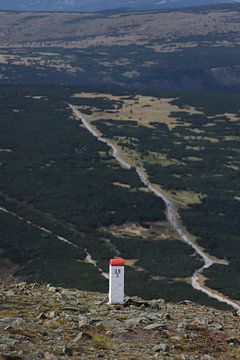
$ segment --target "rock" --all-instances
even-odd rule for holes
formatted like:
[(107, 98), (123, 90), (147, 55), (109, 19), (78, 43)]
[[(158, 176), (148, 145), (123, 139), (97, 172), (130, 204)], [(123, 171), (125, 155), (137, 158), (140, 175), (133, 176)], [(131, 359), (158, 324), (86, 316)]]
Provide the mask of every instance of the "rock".
[(149, 322), (147, 319), (141, 316), (141, 317), (127, 319), (125, 324), (126, 324), (127, 327), (134, 327), (140, 324), (145, 323), (145, 324)]
[(145, 307), (150, 307), (150, 306), (149, 302), (141, 301), (137, 301), (131, 298), (130, 298), (125, 302), (124, 306), (127, 307), (131, 306), (140, 307), (144, 306)]
[(17, 339), (11, 337), (11, 335), (7, 334), (9, 335), (4, 335), (1, 337), (0, 338), (0, 343), (8, 346), (14, 346), (19, 343), (19, 340), (15, 340)]
[(32, 283), (30, 286), (31, 290), (33, 290), (37, 287), (37, 283)]
[(150, 308), (153, 309), (157, 310), (161, 308), (164, 304), (165, 303), (164, 299), (153, 299), (155, 300), (151, 300), (149, 303)]
[(30, 339), (30, 338), (24, 335), (14, 335), (14, 339), (20, 342), (25, 341)]
[(44, 321), (44, 325), (48, 327), (52, 327), (57, 323), (55, 322), (59, 319), (56, 318), (55, 319), (51, 319), (47, 320)]
[(164, 360), (173, 360), (177, 359), (173, 357), (166, 353), (165, 352), (163, 357), (162, 354), (158, 353), (156, 353), (153, 358), (155, 359)]
[(3, 360), (26, 360), (22, 357), (20, 356), (22, 355), (12, 355), (4, 354), (3, 356), (2, 354), (0, 359)]
[(195, 305), (195, 303), (189, 300), (184, 300), (179, 303), (182, 305)]
[(78, 323), (79, 321), (79, 317), (76, 315), (71, 315), (67, 314), (66, 316), (65, 314), (65, 320), (69, 322), (73, 322)]
[(88, 320), (90, 325), (94, 325), (94, 326), (98, 323), (102, 321), (102, 319), (98, 317), (99, 318), (90, 318), (92, 319), (88, 318)]
[(27, 323), (24, 319), (20, 318), (3, 318), (1, 319), (0, 320), (0, 324), (4, 324), (8, 326), (25, 326)]
[(209, 324), (209, 321), (207, 319), (203, 318), (202, 319), (196, 318), (195, 320), (195, 324), (202, 326), (205, 326)]
[(100, 306), (104, 304), (107, 304), (108, 302), (108, 297), (103, 297), (105, 298), (95, 302), (96, 307), (97, 306)]
[(172, 320), (172, 318), (170, 314), (166, 314), (165, 317), (166, 320)]
[(180, 359), (183, 360), (196, 360), (198, 359), (194, 356), (190, 355), (181, 354)]
[(45, 355), (43, 351), (39, 350), (35, 355), (34, 358), (37, 360), (41, 360), (45, 359)]
[(82, 306), (80, 307), (79, 307), (78, 311), (80, 314), (84, 314), (89, 312), (89, 308)]
[(66, 346), (65, 346), (63, 350), (63, 354), (70, 357), (73, 356), (73, 351), (70, 347)]
[(61, 291), (61, 295), (67, 299), (70, 299), (72, 296), (72, 292), (70, 292), (70, 291), (66, 289), (62, 289)]
[(236, 316), (240, 317), (240, 310), (237, 310), (235, 313)]
[(185, 320), (183, 321), (178, 323), (177, 325), (177, 329), (179, 330), (185, 328), (187, 324)]
[(214, 330), (223, 331), (224, 329), (222, 324), (214, 324), (213, 326)]
[(69, 311), (76, 312), (80, 312), (80, 308), (76, 306), (65, 306), (67, 307), (63, 307), (62, 310), (63, 311)]
[(202, 356), (201, 355), (200, 360), (215, 360), (215, 358), (207, 354), (206, 354)]
[(56, 287), (50, 286), (49, 285), (48, 290), (49, 292), (53, 292), (54, 293), (58, 292), (58, 289)]
[(43, 312), (42, 312), (38, 315), (38, 319), (44, 320), (47, 319), (47, 315)]
[(4, 291), (4, 295), (8, 297), (13, 297), (15, 294), (13, 290), (9, 290), (5, 292)]
[(181, 340), (180, 336), (172, 336), (171, 338), (170, 336), (171, 341), (176, 342), (182, 341)]
[(106, 329), (119, 327), (123, 325), (124, 324), (120, 321), (115, 319), (111, 320), (105, 320), (101, 321), (96, 324), (96, 327), (101, 328), (101, 327)]
[(109, 330), (109, 334), (112, 335), (116, 335), (114, 336), (119, 335), (125, 334), (129, 332), (129, 329), (123, 328), (125, 327), (121, 327), (119, 328), (115, 328), (111, 330)]
[(240, 341), (236, 338), (230, 338), (226, 340), (227, 344), (231, 345), (238, 346), (240, 345)]
[(146, 330), (156, 330), (162, 328), (163, 324), (162, 326), (162, 323), (154, 323), (149, 325), (148, 325), (143, 328)]
[(59, 313), (58, 312), (54, 310), (55, 311), (52, 311), (48, 313), (47, 314), (47, 318), (52, 319), (53, 319), (57, 317), (58, 317)]
[(145, 318), (151, 321), (159, 321), (159, 317), (160, 318), (158, 314), (154, 314), (150, 313), (151, 314), (147, 314), (146, 313)]
[(48, 352), (47, 352), (43, 355), (45, 356), (44, 359), (47, 360), (58, 360), (56, 356), (55, 355)]
[(93, 337), (91, 335), (86, 332), (82, 332), (84, 331), (80, 332), (72, 342), (74, 344), (75, 344), (81, 340), (89, 340)]
[[(2, 345), (0, 341), (0, 351), (5, 352), (8, 350), (8, 345), (4, 343)], [(2, 360), (1, 357), (0, 359)]]
[(90, 324), (90, 322), (89, 318), (81, 316), (78, 316), (78, 324), (80, 328), (84, 326), (86, 326)]
[(53, 329), (52, 332), (56, 334), (60, 334), (64, 332), (65, 331), (61, 328), (56, 328), (58, 329)]
[[(22, 291), (27, 287), (27, 283), (25, 282), (21, 282), (16, 284), (15, 283), (14, 287), (20, 290), (21, 291)], [(33, 285), (35, 284), (32, 284), (31, 288), (33, 289)]]
[(153, 348), (153, 351), (156, 352), (169, 352), (170, 350), (170, 346), (164, 343), (162, 343), (158, 345)]
[(193, 339), (192, 340), (196, 338), (198, 338), (198, 334), (195, 332), (191, 332), (187, 334), (187, 338), (189, 339)]

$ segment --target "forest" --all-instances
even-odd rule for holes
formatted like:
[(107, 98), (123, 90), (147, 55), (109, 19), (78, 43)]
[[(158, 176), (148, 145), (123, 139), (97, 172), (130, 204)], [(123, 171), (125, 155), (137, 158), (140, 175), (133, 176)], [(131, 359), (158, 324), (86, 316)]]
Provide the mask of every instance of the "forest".
[[(170, 129), (165, 123), (161, 123), (161, 115), (147, 127), (139, 124), (134, 119), (134, 111), (132, 120), (111, 120), (97, 119), (92, 123), (107, 137), (113, 139), (127, 152), (134, 150), (139, 154), (142, 162), (152, 182), (158, 184), (174, 196), (182, 193), (198, 196), (198, 201), (180, 207), (179, 211), (182, 221), (187, 227), (190, 233), (196, 236), (198, 242), (210, 254), (229, 262), (229, 266), (214, 266), (205, 273), (208, 278), (206, 284), (236, 299), (240, 299), (240, 281), (238, 275), (240, 271), (238, 256), (240, 249), (239, 237), (240, 227), (240, 186), (239, 182), (240, 160), (239, 152), (240, 130), (239, 105), (239, 93), (212, 93), (186, 92), (181, 94), (171, 102), (182, 108), (182, 112), (172, 113), (172, 117), (177, 119), (178, 125)], [(169, 161), (167, 165), (156, 160), (149, 161), (151, 154), (159, 154)], [(194, 114), (186, 113), (186, 106), (193, 106), (202, 112)]]
[[(239, 90), (240, 83), (239, 76), (239, 63), (240, 46), (228, 47), (221, 46), (213, 47), (207, 45), (206, 41), (211, 43), (212, 39), (208, 37), (197, 47), (180, 49), (182, 51), (159, 52), (154, 49), (155, 46), (165, 45), (165, 40), (160, 39), (154, 40), (145, 46), (131, 44), (131, 45), (94, 46), (84, 49), (72, 49), (62, 48), (60, 44), (53, 49), (48, 47), (15, 49), (10, 47), (1, 49), (2, 54), (7, 57), (6, 62), (0, 64), (1, 77), (0, 84), (16, 84), (31, 85), (35, 83), (46, 85), (51, 84), (59, 85), (84, 86), (95, 91), (99, 88), (111, 87), (122, 91), (127, 90), (132, 92), (137, 91), (141, 93), (147, 92), (162, 91), (206, 90), (227, 91)], [(191, 39), (195, 42), (199, 39)], [(215, 40), (217, 35), (213, 35)]]
[[(107, 271), (109, 258), (116, 256), (115, 248), (126, 259), (136, 258), (138, 265), (146, 270), (141, 274), (133, 267), (127, 268), (126, 292), (130, 295), (140, 295), (146, 298), (162, 297), (174, 301), (179, 301), (187, 298), (206, 304), (217, 306), (215, 302), (193, 290), (185, 281), (201, 263), (197, 258), (192, 257), (192, 250), (186, 245), (174, 239), (157, 241), (149, 236), (144, 240), (133, 237), (112, 235), (107, 229), (110, 225), (137, 224), (147, 227), (154, 222), (165, 221), (164, 204), (152, 194), (141, 190), (142, 185), (135, 171), (122, 169), (111, 155), (110, 149), (90, 135), (73, 116), (64, 99), (68, 100), (74, 89), (54, 87), (2, 86), (0, 90), (1, 110), (0, 127), (5, 130), (0, 132), (0, 164), (1, 168), (0, 191), (0, 228), (1, 232), (0, 255), (2, 259), (9, 259), (18, 266), (15, 275), (25, 278), (29, 281), (49, 282), (59, 286), (74, 287), (89, 290), (106, 291), (108, 284), (100, 271)], [(89, 254), (96, 262), (96, 266), (86, 261)], [(124, 184), (120, 188), (116, 183)]]

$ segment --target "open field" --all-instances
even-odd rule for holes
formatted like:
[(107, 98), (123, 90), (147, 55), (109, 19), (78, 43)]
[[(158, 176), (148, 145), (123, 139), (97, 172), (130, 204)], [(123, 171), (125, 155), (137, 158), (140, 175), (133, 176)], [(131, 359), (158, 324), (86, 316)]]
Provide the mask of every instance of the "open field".
[[(83, 106), (82, 110), (90, 110), (91, 112), (89, 119), (100, 120), (104, 119), (105, 120), (135, 121), (139, 125), (151, 127), (151, 123), (163, 123), (167, 125), (169, 129), (182, 125), (177, 120), (178, 113), (185, 113), (190, 115), (195, 114), (202, 114), (192, 107), (187, 107), (183, 109), (176, 105), (171, 104), (174, 99), (168, 98), (159, 98), (148, 96), (142, 96), (124, 97), (114, 96), (110, 94), (88, 93), (82, 93), (80, 94), (74, 94), (72, 98), (88, 98), (93, 100), (98, 98), (100, 99), (106, 99), (117, 104), (114, 109), (107, 109), (104, 111), (93, 106)], [(88, 118), (87, 113), (86, 116)]]

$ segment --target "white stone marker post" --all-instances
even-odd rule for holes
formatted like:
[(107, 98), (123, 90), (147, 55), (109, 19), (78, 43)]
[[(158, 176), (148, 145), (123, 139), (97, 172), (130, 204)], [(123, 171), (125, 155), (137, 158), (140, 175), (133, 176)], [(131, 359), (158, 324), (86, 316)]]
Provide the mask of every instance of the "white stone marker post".
[(112, 259), (110, 260), (109, 279), (109, 304), (123, 304), (124, 302), (124, 268), (125, 262), (123, 259), (119, 258), (120, 259)]

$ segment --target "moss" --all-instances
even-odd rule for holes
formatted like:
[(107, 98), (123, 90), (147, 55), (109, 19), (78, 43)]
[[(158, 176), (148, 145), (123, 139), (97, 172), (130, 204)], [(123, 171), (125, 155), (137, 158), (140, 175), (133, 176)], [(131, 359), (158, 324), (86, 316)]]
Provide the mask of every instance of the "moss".
[(111, 338), (106, 335), (102, 334), (95, 334), (93, 337), (93, 346), (97, 349), (107, 350), (112, 349), (115, 343)]

